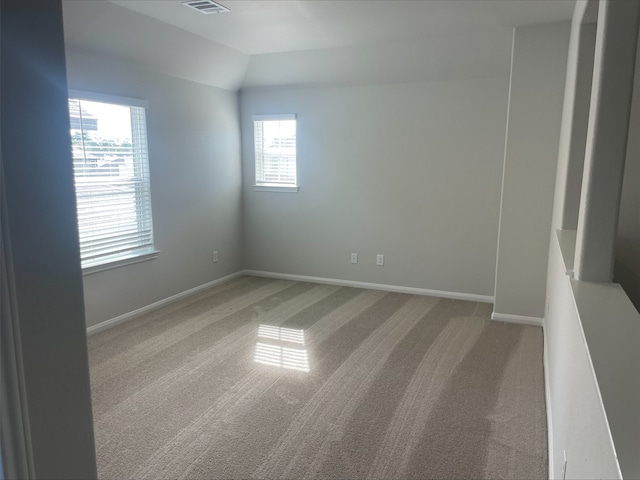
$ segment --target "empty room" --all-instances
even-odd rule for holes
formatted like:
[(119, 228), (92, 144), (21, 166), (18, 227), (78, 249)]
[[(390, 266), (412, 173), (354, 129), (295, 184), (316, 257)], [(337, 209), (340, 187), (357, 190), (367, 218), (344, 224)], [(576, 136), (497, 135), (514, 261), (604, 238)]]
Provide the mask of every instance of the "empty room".
[(640, 478), (640, 94), (639, 1), (568, 0), (0, 0), (1, 313), (1, 478), (220, 479)]

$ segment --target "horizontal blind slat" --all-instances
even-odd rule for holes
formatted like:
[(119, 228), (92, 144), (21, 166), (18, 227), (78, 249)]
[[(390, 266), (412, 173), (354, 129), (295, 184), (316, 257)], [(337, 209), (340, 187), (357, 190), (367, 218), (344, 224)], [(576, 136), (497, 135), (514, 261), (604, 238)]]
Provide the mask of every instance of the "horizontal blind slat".
[(116, 251), (122, 249), (120, 248), (135, 246), (149, 245), (151, 240), (150, 236), (142, 237), (138, 236), (131, 238), (122, 237), (117, 240), (113, 240), (106, 242), (81, 242), (81, 249), (91, 249), (94, 255), (100, 252)]

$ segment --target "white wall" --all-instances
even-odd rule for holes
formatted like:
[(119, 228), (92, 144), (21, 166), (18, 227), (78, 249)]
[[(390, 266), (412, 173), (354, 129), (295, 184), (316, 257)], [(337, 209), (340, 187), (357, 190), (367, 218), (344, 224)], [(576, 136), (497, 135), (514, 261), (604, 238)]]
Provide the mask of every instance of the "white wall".
[[(582, 168), (567, 166), (577, 160), (569, 150), (584, 148), (578, 144), (587, 142), (584, 128), (570, 128), (584, 122), (589, 113), (590, 97), (585, 95), (583, 77), (568, 74), (562, 130), (573, 149), (560, 147), (549, 260), (547, 292), (550, 304), (545, 316), (545, 369), (547, 373), (547, 410), (550, 426), (551, 478), (561, 478), (565, 453), (567, 458), (566, 478), (621, 478), (638, 478), (640, 474), (640, 419), (637, 409), (640, 404), (640, 378), (637, 373), (640, 362), (640, 316), (618, 284), (583, 282), (572, 279), (577, 230), (560, 230), (576, 224), (575, 185), (581, 183)], [(580, 23), (595, 21), (596, 2), (580, 1), (577, 5), (573, 21), (568, 70), (592, 67), (583, 64), (585, 52), (593, 55), (595, 28)], [(631, 178), (625, 179), (620, 228), (622, 244), (630, 240), (637, 222), (637, 194), (628, 188), (635, 183)], [(637, 143), (634, 135), (630, 134), (627, 155), (627, 174), (634, 172), (637, 165)], [(638, 95), (633, 100), (630, 132), (637, 131)], [(633, 256), (623, 249), (621, 259), (633, 260)], [(636, 93), (638, 85), (640, 63), (636, 63)], [(563, 211), (571, 216), (568, 223)], [(582, 76), (591, 74), (583, 71)]]
[[(396, 85), (298, 89), (252, 89), (241, 92), (241, 106), (243, 153), (246, 269), (315, 276), (492, 296), (495, 262), (502, 160), (506, 119), (508, 79), (503, 78)], [(255, 192), (251, 187), (254, 181), (253, 129), (251, 114), (294, 113), (298, 115), (298, 165), (299, 193)], [(374, 265), (377, 252), (385, 255), (385, 266)], [(348, 259), (351, 252), (359, 253), (359, 263), (353, 266)]]
[(316, 87), (327, 86), (398, 84), (504, 77), (509, 75), (512, 28), (483, 32), (474, 31), (447, 35), (435, 35), (425, 38), (369, 44), (362, 44), (343, 47), (296, 51), (257, 55), (252, 57), (242, 83), (243, 87), (294, 86)]
[(558, 237), (553, 233), (549, 258), (548, 290), (551, 298), (545, 320), (545, 369), (547, 373), (547, 414), (550, 419), (551, 470), (549, 474), (550, 478), (563, 478), (563, 465), (565, 453), (567, 458), (566, 479), (621, 478), (606, 413), (602, 402), (598, 383), (596, 379), (588, 346), (586, 342), (580, 315), (577, 309), (568, 271), (573, 268), (573, 254), (575, 247), (575, 232), (559, 231)]
[(505, 151), (495, 290), (494, 318), (506, 315), (542, 319), (545, 307), (546, 267), (555, 183), (570, 28), (569, 22), (516, 28), (514, 34), (507, 134)]
[[(235, 93), (139, 69), (132, 65), (93, 56), (68, 52), (67, 65), (70, 88), (80, 90), (148, 99), (147, 122), (155, 244), (161, 252), (158, 259), (84, 276), (85, 306), (88, 326), (113, 318), (243, 269), (242, 238), (240, 140), (237, 97)], [(212, 253), (216, 249), (219, 253), (219, 264), (212, 264)]]

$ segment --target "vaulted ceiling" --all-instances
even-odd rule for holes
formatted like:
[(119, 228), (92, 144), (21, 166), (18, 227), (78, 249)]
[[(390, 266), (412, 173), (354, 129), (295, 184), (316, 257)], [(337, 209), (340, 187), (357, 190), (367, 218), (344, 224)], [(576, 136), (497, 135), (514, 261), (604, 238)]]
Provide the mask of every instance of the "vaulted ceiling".
[(525, 25), (570, 20), (574, 5), (574, 0), (226, 0), (219, 1), (231, 10), (225, 13), (204, 15), (181, 4), (181, 0), (64, 0), (66, 42), (69, 50), (101, 55), (135, 63), (167, 74), (231, 90), (256, 86), (398, 83), (501, 76), (508, 75), (512, 28)]

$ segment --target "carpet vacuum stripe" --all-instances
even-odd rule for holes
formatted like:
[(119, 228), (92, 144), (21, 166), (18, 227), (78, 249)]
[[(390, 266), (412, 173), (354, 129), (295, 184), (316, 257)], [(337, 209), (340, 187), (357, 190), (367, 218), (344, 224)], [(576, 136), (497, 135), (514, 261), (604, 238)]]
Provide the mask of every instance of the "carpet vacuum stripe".
[[(367, 472), (370, 459), (375, 457), (386, 432), (405, 391), (411, 384), (411, 378), (433, 343), (453, 318), (472, 315), (478, 307), (477, 303), (447, 300), (443, 299), (427, 312), (420, 321), (395, 347), (366, 394), (361, 400), (359, 406), (350, 419), (342, 442), (333, 444), (333, 448), (327, 456), (327, 461), (318, 473), (320, 477), (331, 478), (340, 475), (352, 478), (362, 478)], [(346, 450), (342, 445), (348, 446)]]
[(162, 479), (333, 478), (337, 479), (454, 478), (547, 478), (547, 461), (541, 328), (490, 321), (491, 305), (473, 302), (281, 280), (241, 277), (89, 337), (89, 350), (99, 479)]
[[(147, 383), (142, 379), (137, 382), (142, 386), (137, 392), (116, 406), (115, 411), (102, 415), (95, 421), (96, 425), (107, 424), (120, 427), (111, 429), (117, 431), (120, 438), (126, 438), (144, 430), (150, 434), (143, 445), (115, 456), (109, 447), (118, 448), (113, 442), (105, 442), (106, 448), (104, 452), (111, 464), (126, 465), (133, 457), (138, 462), (153, 455), (157, 448), (167, 443), (167, 437), (182, 426), (183, 419), (187, 419), (210, 404), (211, 400), (222, 391), (221, 387), (230, 382), (236, 382), (228, 374), (241, 378), (252, 364), (240, 361), (247, 350), (255, 346), (256, 334), (255, 318), (274, 323), (294, 314), (335, 291), (338, 287), (296, 283), (289, 283), (289, 287), (251, 306), (243, 308), (217, 322), (175, 346), (170, 353), (165, 349), (156, 355), (158, 363), (162, 362), (161, 374), (157, 372), (152, 359), (146, 368), (139, 371), (139, 375), (159, 376), (154, 381)], [(131, 416), (126, 414), (141, 405), (153, 405), (156, 410), (156, 415)], [(158, 415), (165, 421), (157, 422)], [(177, 411), (176, 406), (183, 407)]]
[[(262, 431), (269, 435), (259, 445), (270, 449), (273, 432), (271, 428), (267, 430), (258, 427), (265, 419), (270, 426), (273, 419), (278, 417), (276, 409), (283, 408), (287, 410), (300, 404), (304, 393), (290, 393), (299, 400), (293, 405), (282, 398), (279, 392), (288, 391), (284, 384), (290, 381), (297, 383), (297, 372), (292, 375), (282, 375), (285, 371), (277, 371), (270, 375), (265, 375), (262, 369), (261, 379), (252, 378), (237, 394), (242, 392), (241, 402), (237, 397), (227, 398), (228, 403), (219, 402), (214, 408), (209, 410), (196, 421), (180, 438), (173, 441), (167, 448), (173, 448), (171, 454), (155, 457), (148, 465), (148, 469), (136, 473), (137, 478), (150, 478), (158, 463), (165, 467), (169, 476), (181, 477), (180, 472), (186, 478), (196, 477), (201, 478), (220, 475), (233, 478), (240, 473), (231, 471), (218, 472), (202, 471), (192, 474), (191, 469), (197, 469), (201, 466), (199, 462), (210, 452), (214, 452), (216, 457), (228, 459), (233, 458), (235, 453), (244, 449), (238, 449), (235, 426), (238, 424), (251, 426), (249, 438), (256, 440)], [(383, 296), (374, 304), (351, 321), (347, 325), (357, 324), (366, 322), (363, 313), (376, 309), (384, 320), (403, 303), (408, 300), (409, 296), (400, 296), (396, 294), (388, 294)], [(270, 407), (268, 416), (250, 420), (254, 408), (270, 400), (276, 400)], [(244, 459), (244, 465), (255, 460), (258, 453), (254, 447), (251, 458)], [(338, 330), (320, 344), (318, 348), (340, 334)], [(218, 463), (205, 460), (204, 467), (213, 466), (218, 469)], [(241, 436), (242, 443), (248, 441), (248, 436)], [(285, 415), (285, 422), (293, 419), (289, 415)], [(284, 426), (281, 420), (276, 427), (280, 428)], [(184, 438), (191, 438), (190, 442)]]
[(105, 358), (110, 359), (118, 352), (124, 351), (139, 343), (143, 339), (149, 338), (167, 328), (174, 326), (177, 321), (197, 315), (205, 310), (252, 291), (261, 286), (271, 284), (273, 280), (250, 277), (241, 277), (232, 282), (226, 283), (182, 299), (164, 307), (150, 312), (131, 321), (119, 324), (117, 328), (111, 328), (102, 332), (99, 336), (93, 335), (89, 339), (92, 351), (92, 361), (95, 367)]

